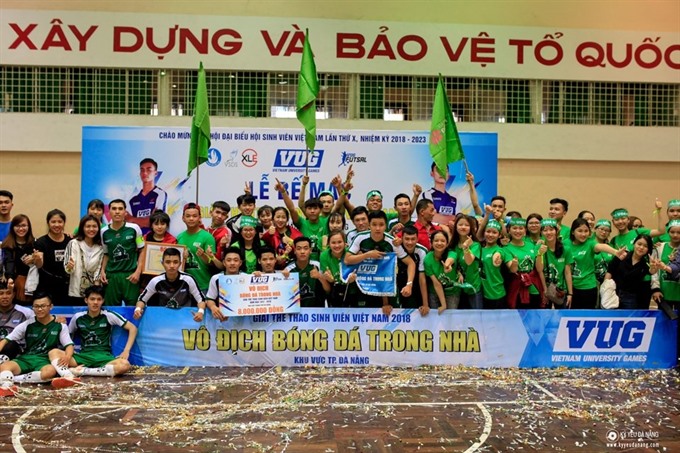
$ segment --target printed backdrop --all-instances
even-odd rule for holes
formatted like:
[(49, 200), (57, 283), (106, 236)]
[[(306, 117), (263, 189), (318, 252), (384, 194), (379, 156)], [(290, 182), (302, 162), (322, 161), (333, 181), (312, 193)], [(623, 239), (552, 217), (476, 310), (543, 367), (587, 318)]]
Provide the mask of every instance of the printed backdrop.
[[(176, 310), (149, 306), (139, 323), (139, 335), (129, 359), (136, 365), (187, 366), (368, 366), (460, 365), (482, 367), (542, 367), (669, 368), (677, 364), (677, 320), (672, 321), (660, 311), (602, 310), (447, 310), (440, 316), (435, 310), (423, 318), (417, 310), (394, 310), (391, 315), (385, 315), (378, 309), (302, 309), (301, 313), (232, 318), (220, 323), (208, 313), (202, 323), (193, 322), (191, 308)], [(113, 340), (114, 354), (124, 348), (126, 333), (118, 328)], [(84, 308), (80, 307), (55, 307), (54, 313), (71, 314)], [(115, 311), (131, 320), (134, 307), (115, 307)]]
[[(305, 172), (306, 154), (301, 129), (259, 129), (213, 128), (209, 162), (200, 166), (198, 178), (195, 171), (185, 183), (190, 135), (189, 128), (131, 127), (83, 127), (81, 213), (85, 213), (88, 200), (99, 198), (107, 202), (115, 198), (129, 199), (140, 191), (139, 162), (148, 156), (158, 162), (157, 185), (168, 193), (168, 206), (166, 210), (171, 217), (171, 232), (176, 235), (185, 228), (181, 220), (181, 208), (185, 203), (196, 200), (196, 185), (199, 190), (198, 202), (203, 208), (203, 217), (207, 218), (209, 205), (216, 200), (228, 201), (236, 214), (235, 199), (242, 194), (246, 183), (250, 185), (259, 205), (284, 205), (274, 187), (277, 178), (287, 185), (294, 201), (299, 197), (301, 179)], [(339, 173), (344, 178), (350, 163), (355, 171), (351, 201), (356, 205), (364, 205), (367, 191), (378, 189), (384, 194), (384, 208), (393, 208), (393, 197), (401, 192), (411, 195), (413, 183), (419, 183), (425, 192), (433, 186), (427, 131), (398, 131), (322, 130), (318, 132), (316, 149), (308, 162), (310, 181), (307, 198), (317, 196), (321, 191), (331, 189), (330, 180)], [(480, 203), (488, 202), (497, 192), (497, 133), (460, 133), (470, 171), (474, 174)], [(450, 175), (446, 189), (458, 199), (458, 211), (472, 212), (469, 194), (462, 162), (449, 164)]]

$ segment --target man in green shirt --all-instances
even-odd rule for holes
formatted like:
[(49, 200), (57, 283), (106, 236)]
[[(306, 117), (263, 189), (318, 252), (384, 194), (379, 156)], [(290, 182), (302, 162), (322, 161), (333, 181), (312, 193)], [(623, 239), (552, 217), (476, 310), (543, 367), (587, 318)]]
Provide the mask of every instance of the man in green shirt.
[[(344, 260), (345, 264), (350, 265), (358, 264), (369, 258), (382, 258), (387, 252), (395, 252), (398, 259), (402, 260), (407, 266), (407, 281), (400, 294), (405, 297), (410, 298), (416, 271), (416, 265), (412, 258), (404, 251), (403, 247), (394, 245), (392, 236), (385, 233), (387, 222), (387, 215), (381, 210), (369, 211), (369, 231), (358, 234), (351, 243)], [(359, 299), (364, 301), (364, 307), (382, 307), (383, 314), (390, 314), (393, 308), (390, 304), (387, 296), (370, 296), (364, 295)]]
[[(81, 339), (81, 350), (70, 358), (68, 366), (73, 367), (69, 370), (73, 375), (100, 376), (112, 377), (123, 374), (129, 371), (130, 365), (128, 358), (136, 337), (137, 329), (135, 325), (129, 322), (119, 314), (102, 309), (104, 299), (102, 286), (90, 286), (84, 291), (87, 311), (78, 312), (71, 319), (69, 326), (69, 331), (72, 336), (79, 335)], [(112, 355), (111, 340), (114, 325), (120, 327), (128, 331), (128, 340), (122, 352), (116, 357)], [(55, 349), (49, 352), (50, 361), (57, 359), (61, 360), (66, 356), (65, 352), (59, 349)], [(57, 367), (57, 372), (61, 374), (61, 369)]]
[(658, 224), (658, 228), (653, 230), (642, 228), (630, 230), (629, 227), (629, 214), (627, 210), (622, 208), (615, 209), (611, 214), (612, 216), (612, 225), (618, 230), (618, 234), (610, 240), (610, 245), (617, 250), (623, 247), (625, 247), (627, 251), (632, 251), (634, 247), (634, 242), (636, 237), (641, 234), (649, 235), (653, 238), (661, 235), (663, 232), (662, 222), (659, 215), (660, 211), (660, 203), (657, 202), (656, 211)]
[[(44, 382), (56, 376), (58, 367), (66, 370), (65, 374), (68, 379), (60, 379), (62, 385), (56, 385), (57, 378), (53, 382), (55, 386), (63, 387), (75, 384), (75, 380), (66, 367), (74, 352), (74, 348), (66, 325), (58, 323), (55, 316), (50, 313), (53, 306), (50, 297), (45, 294), (36, 294), (33, 304), (35, 318), (31, 318), (20, 324), (0, 342), (0, 350), (2, 350), (8, 342), (25, 342), (26, 346), (23, 354), (13, 360), (5, 362), (0, 365), (0, 397), (9, 397), (14, 396), (18, 387), (11, 385), (15, 382), (37, 383)], [(48, 353), (59, 346), (64, 348), (64, 359), (51, 362)]]
[(295, 206), (286, 189), (278, 179), (275, 188), (282, 196), (286, 207), (289, 211), (292, 222), (301, 232), (304, 237), (308, 238), (311, 244), (311, 260), (318, 261), (320, 257), (322, 240), (327, 231), (327, 227), (328, 217), (321, 217), (322, 203), (316, 198), (306, 200), (304, 204), (304, 217), (299, 215)]
[(205, 293), (208, 288), (211, 276), (209, 264), (214, 258), (213, 254), (216, 249), (215, 239), (209, 232), (202, 228), (201, 219), (200, 206), (195, 203), (187, 203), (183, 209), (183, 220), (187, 228), (177, 236), (178, 244), (186, 246), (186, 259), (184, 271), (195, 279), (200, 290)]
[(139, 281), (142, 270), (142, 260), (140, 260), (140, 253), (145, 244), (141, 229), (138, 225), (125, 222), (126, 204), (122, 199), (114, 199), (109, 204), (109, 212), (112, 222), (101, 230), (104, 253), (101, 270), (101, 282), (107, 285), (105, 301), (105, 305), (122, 305), (123, 300), (129, 304), (135, 303), (139, 295)]
[(550, 200), (549, 212), (548, 217), (555, 220), (557, 223), (559, 234), (563, 241), (568, 241), (570, 237), (570, 227), (566, 225), (563, 225), (563, 221), (564, 217), (568, 211), (569, 203), (564, 199), (558, 198), (554, 198)]
[(294, 239), (295, 260), (291, 261), (285, 268), (284, 271), (292, 272), (298, 273), (299, 277), (300, 303), (301, 307), (324, 307), (325, 303), (325, 294), (331, 290), (330, 285), (320, 270), (320, 262), (311, 259), (311, 242), (309, 238), (302, 236)]

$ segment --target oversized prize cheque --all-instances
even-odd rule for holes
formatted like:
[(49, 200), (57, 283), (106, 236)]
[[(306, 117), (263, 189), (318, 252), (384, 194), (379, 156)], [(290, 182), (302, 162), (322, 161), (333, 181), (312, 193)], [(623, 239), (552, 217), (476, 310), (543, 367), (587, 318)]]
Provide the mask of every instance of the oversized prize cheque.
[(276, 273), (274, 274), (263, 274), (258, 276), (249, 274), (227, 275), (220, 275), (218, 281), (218, 293), (219, 305), (226, 316), (247, 316), (269, 314), (300, 313), (300, 296), (299, 277), (297, 273), (291, 273), (287, 278), (282, 274)]

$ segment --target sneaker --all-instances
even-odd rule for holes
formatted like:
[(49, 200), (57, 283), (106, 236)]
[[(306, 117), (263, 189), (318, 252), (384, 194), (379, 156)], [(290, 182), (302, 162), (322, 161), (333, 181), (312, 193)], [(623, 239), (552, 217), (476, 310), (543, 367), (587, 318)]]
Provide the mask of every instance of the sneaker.
[(0, 355), (0, 364), (6, 362), (6, 361), (10, 361), (10, 359), (7, 355), (1, 354)]
[(58, 378), (54, 378), (51, 382), (52, 387), (59, 389), (70, 387), (75, 385), (81, 381), (80, 379), (75, 377), (71, 378), (60, 377)]
[(76, 367), (69, 368), (69, 370), (75, 377), (79, 377), (83, 375), (84, 369), (85, 367), (82, 365), (80, 365)]
[(14, 397), (18, 390), (17, 386), (12, 386), (10, 387), (0, 387), (0, 398), (5, 397)]

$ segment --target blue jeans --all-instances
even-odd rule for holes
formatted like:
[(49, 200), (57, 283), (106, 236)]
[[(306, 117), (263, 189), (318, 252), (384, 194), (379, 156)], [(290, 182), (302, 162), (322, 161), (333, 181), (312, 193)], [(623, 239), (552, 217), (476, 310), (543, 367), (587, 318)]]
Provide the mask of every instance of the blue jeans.
[(628, 309), (633, 310), (638, 309), (637, 296), (636, 294), (624, 291), (618, 291), (619, 301), (619, 309)]

